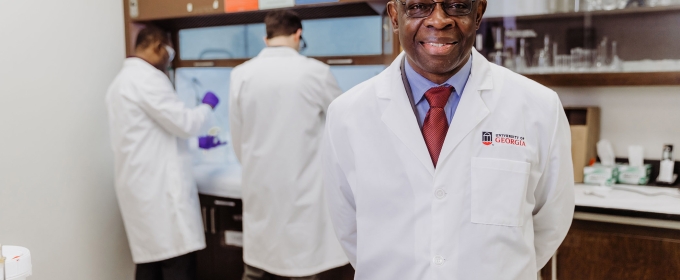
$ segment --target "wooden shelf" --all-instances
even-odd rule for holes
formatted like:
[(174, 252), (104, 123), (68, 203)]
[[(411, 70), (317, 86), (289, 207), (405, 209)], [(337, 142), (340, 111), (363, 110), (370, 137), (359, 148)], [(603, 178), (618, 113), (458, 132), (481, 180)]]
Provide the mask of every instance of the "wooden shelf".
[(519, 21), (546, 20), (554, 19), (575, 18), (590, 16), (598, 17), (601, 16), (616, 16), (623, 15), (657, 13), (680, 12), (680, 5), (673, 5), (671, 6), (643, 7), (638, 7), (622, 9), (590, 11), (574, 12), (545, 14), (529, 15), (513, 16), (497, 17), (492, 17), (484, 18), (485, 21), (502, 21), (508, 18), (514, 18)]
[[(144, 22), (153, 21), (164, 27), (181, 28), (203, 27), (236, 24), (258, 23), (263, 21), (264, 17), (270, 10), (269, 9), (227, 13), (220, 9), (212, 9), (204, 8), (190, 12), (185, 11), (185, 6), (176, 4), (181, 2), (175, 1), (169, 3), (176, 3), (171, 7), (165, 7), (166, 10), (156, 10), (149, 8), (145, 8), (146, 13), (140, 11), (140, 15), (136, 18), (131, 18), (131, 22)], [(371, 0), (367, 1), (355, 0), (342, 0), (338, 2), (319, 3), (293, 6), (289, 8), (298, 13), (302, 19), (309, 19), (374, 15), (379, 15), (379, 5), (386, 5), (387, 0)]]
[(546, 86), (562, 86), (566, 87), (597, 86), (646, 86), (669, 85), (680, 85), (680, 72), (641, 72), (639, 73), (579, 73), (557, 74), (530, 74), (525, 76)]

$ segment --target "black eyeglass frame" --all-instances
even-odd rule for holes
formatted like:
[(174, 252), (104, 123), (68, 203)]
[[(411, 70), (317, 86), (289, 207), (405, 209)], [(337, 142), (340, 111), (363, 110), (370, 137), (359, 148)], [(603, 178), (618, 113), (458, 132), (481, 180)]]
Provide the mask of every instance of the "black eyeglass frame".
[(402, 2), (401, 0), (393, 0), (397, 3), (399, 3), (403, 5), (405, 9), (405, 12), (408, 17), (415, 18), (426, 18), (430, 16), (433, 12), (435, 8), (436, 5), (438, 4), (442, 5), (442, 8), (447, 15), (451, 17), (455, 17), (466, 16), (473, 12), (475, 0), (471, 0), (471, 5), (470, 9), (467, 13), (461, 14), (452, 15), (448, 13), (444, 7), (445, 1), (439, 2), (432, 1), (431, 6), (432, 4), (430, 11), (426, 14), (428, 15), (420, 16), (415, 16), (409, 15), (408, 8), (407, 6), (406, 8), (406, 2)]

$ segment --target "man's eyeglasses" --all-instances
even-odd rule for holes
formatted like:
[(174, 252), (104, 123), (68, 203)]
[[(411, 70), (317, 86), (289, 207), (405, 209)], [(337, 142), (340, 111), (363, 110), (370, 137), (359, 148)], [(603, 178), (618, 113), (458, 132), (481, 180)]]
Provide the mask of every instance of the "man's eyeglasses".
[(473, 3), (477, 0), (447, 0), (440, 2), (436, 2), (428, 0), (394, 0), (398, 3), (404, 5), (407, 16), (413, 18), (424, 18), (430, 16), (437, 4), (441, 4), (443, 9), (448, 16), (464, 16), (470, 14), (473, 8)]

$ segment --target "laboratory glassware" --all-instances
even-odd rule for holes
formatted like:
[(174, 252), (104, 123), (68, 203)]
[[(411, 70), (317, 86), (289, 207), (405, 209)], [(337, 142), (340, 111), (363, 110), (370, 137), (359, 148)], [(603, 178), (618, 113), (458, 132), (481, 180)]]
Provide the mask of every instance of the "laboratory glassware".
[(611, 53), (612, 57), (610, 65), (610, 69), (615, 72), (619, 72), (623, 71), (623, 61), (619, 58), (618, 54), (617, 41), (612, 41), (612, 49)]
[(608, 39), (605, 35), (601, 41), (598, 47), (597, 52), (596, 62), (596, 66), (599, 70), (603, 70), (607, 65), (608, 56), (607, 52), (608, 44)]
[(515, 58), (515, 67), (516, 71), (521, 73), (527, 71), (528, 65), (526, 50), (527, 50), (526, 39), (521, 37), (520, 41), (519, 54)]
[(571, 55), (556, 55), (555, 60), (555, 65), (554, 67), (556, 72), (564, 73), (565, 72), (569, 72), (571, 67)]

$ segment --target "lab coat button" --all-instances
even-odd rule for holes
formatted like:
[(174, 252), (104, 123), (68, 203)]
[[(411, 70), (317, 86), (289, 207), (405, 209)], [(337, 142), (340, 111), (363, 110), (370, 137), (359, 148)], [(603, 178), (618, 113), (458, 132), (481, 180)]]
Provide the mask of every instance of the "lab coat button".
[(435, 256), (433, 260), (434, 264), (439, 266), (444, 264), (445, 260), (442, 256)]
[(442, 199), (446, 197), (447, 193), (442, 189), (437, 189), (435, 192), (435, 197), (438, 199)]

